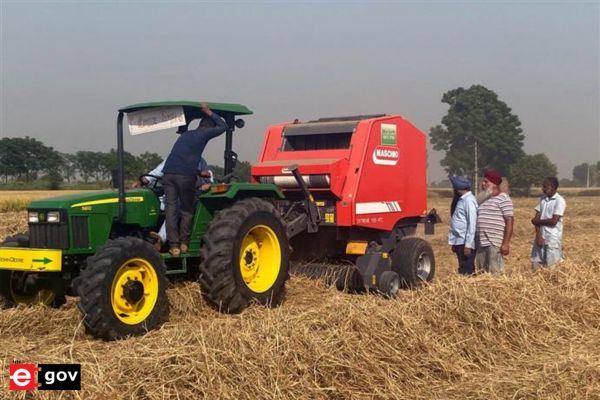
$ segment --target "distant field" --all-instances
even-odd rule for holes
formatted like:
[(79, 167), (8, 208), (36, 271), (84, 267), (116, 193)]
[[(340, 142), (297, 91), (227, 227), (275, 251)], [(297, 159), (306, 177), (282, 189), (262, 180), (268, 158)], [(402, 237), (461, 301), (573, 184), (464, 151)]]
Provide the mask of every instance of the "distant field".
[(77, 193), (85, 192), (86, 191), (70, 190), (57, 190), (51, 191), (0, 191), (0, 212), (15, 211), (25, 210), (30, 201), (51, 197), (67, 195)]
[[(560, 193), (566, 196), (581, 196), (585, 197), (592, 196), (600, 196), (600, 187), (583, 188), (579, 187), (560, 187), (559, 190)], [(443, 197), (447, 198), (452, 197), (452, 190), (449, 186), (448, 188), (429, 188), (428, 190), (429, 196), (433, 198), (438, 197)], [(541, 196), (542, 194), (541, 188), (532, 188), (528, 197), (534, 197)], [(522, 196), (517, 193), (511, 193), (511, 197), (525, 197), (527, 196)]]

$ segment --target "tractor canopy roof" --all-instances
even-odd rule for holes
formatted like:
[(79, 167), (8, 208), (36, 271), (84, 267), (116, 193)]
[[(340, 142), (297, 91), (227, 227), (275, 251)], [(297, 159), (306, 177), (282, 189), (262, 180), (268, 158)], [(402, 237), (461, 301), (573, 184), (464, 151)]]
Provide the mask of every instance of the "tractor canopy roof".
[[(174, 100), (176, 101), (160, 101), (141, 103), (130, 105), (119, 109), (119, 111), (127, 113), (151, 108), (172, 107), (181, 106), (189, 120), (201, 117), (200, 110), (201, 101)], [(241, 104), (227, 103), (207, 102), (210, 108), (217, 113), (227, 113), (235, 115), (249, 115), (254, 113), (245, 106)]]
[[(127, 113), (130, 133), (134, 135), (144, 133), (176, 127), (180, 127), (179, 133), (186, 130), (189, 123), (196, 119), (202, 118), (203, 114), (200, 109), (201, 101), (180, 101), (158, 101), (154, 102), (140, 103), (121, 108), (118, 112)], [(226, 120), (230, 127), (233, 125), (235, 117), (239, 115), (248, 115), (254, 113), (245, 106), (240, 104), (207, 102), (211, 110), (215, 112)]]

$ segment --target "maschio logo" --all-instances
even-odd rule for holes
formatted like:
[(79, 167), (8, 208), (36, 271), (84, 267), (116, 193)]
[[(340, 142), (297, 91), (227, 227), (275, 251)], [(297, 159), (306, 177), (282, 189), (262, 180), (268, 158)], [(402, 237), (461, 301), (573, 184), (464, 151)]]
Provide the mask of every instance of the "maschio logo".
[(9, 388), (11, 391), (16, 390), (32, 390), (36, 389), (37, 385), (35, 379), (35, 375), (37, 371), (37, 368), (35, 364), (10, 364), (9, 369), (10, 375), (10, 379)]
[[(10, 380), (9, 389), (12, 390), (80, 390), (81, 386), (81, 369), (80, 364), (40, 364), (37, 366), (34, 364), (10, 364)], [(36, 383), (35, 375), (39, 368), (38, 379)]]
[(380, 165), (388, 165), (392, 166), (397, 164), (399, 160), (399, 149), (395, 147), (377, 146), (373, 152), (372, 158), (374, 163)]

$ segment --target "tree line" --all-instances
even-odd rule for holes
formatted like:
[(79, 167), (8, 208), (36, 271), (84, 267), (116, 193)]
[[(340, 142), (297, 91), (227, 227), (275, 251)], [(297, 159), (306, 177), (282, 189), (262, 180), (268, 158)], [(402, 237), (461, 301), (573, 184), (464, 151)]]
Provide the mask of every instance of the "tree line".
[[(446, 152), (441, 164), (449, 175), (458, 175), (467, 176), (474, 180), (482, 176), (485, 169), (495, 169), (509, 178), (512, 186), (528, 190), (533, 185), (540, 185), (545, 176), (557, 176), (557, 167), (544, 153), (526, 154), (523, 149), (524, 134), (518, 117), (505, 102), (501, 101), (495, 92), (481, 85), (474, 85), (467, 89), (461, 87), (449, 91), (443, 94), (441, 101), (449, 106), (448, 111), (439, 124), (430, 129), (430, 141), (434, 149)], [(567, 186), (593, 186), (600, 185), (600, 161), (595, 164), (582, 163), (573, 169), (573, 180), (563, 179), (561, 183)]]
[[(50, 189), (57, 189), (64, 183), (70, 184), (75, 182), (92, 183), (108, 183), (111, 179), (113, 170), (117, 169), (117, 155), (115, 149), (111, 149), (107, 152), (79, 151), (73, 154), (60, 152), (36, 139), (27, 136), (23, 138), (0, 138), (0, 179), (2, 183), (22, 182), (26, 183), (38, 180), (46, 180)], [(145, 152), (137, 156), (125, 151), (124, 155), (125, 175), (126, 180), (136, 180), (139, 176), (152, 170), (162, 161), (162, 157), (156, 153)], [(250, 176), (250, 163), (239, 160), (233, 173), (240, 181), (248, 181)], [(217, 166), (209, 166), (217, 177), (222, 175), (223, 169)]]

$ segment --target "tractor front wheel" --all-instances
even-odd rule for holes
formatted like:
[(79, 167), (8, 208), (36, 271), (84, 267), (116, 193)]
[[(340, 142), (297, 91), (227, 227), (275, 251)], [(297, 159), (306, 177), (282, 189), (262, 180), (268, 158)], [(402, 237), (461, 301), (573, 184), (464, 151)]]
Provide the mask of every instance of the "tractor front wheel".
[[(19, 304), (32, 305), (43, 305), (58, 308), (66, 302), (65, 296), (58, 294), (47, 285), (50, 281), (48, 273), (34, 273), (19, 271), (2, 270), (0, 273), (0, 308), (12, 308)], [(13, 236), (7, 237), (0, 247), (16, 247), (29, 248), (29, 236), (26, 234), (19, 234)], [(58, 276), (54, 279), (60, 279)]]
[(272, 204), (259, 198), (248, 198), (236, 202), (230, 207), (216, 213), (204, 236), (201, 252), (200, 281), (203, 296), (216, 308), (223, 312), (238, 313), (247, 307), (253, 300), (265, 305), (278, 305), (283, 298), (285, 282), (288, 278), (289, 258), (289, 244), (283, 220)]
[(166, 267), (162, 259), (150, 243), (134, 237), (125, 237), (110, 241), (87, 260), (85, 269), (81, 272), (77, 288), (80, 298), (79, 308), (84, 317), (83, 322), (87, 329), (92, 335), (107, 340), (113, 340), (144, 333), (157, 327), (167, 318), (169, 307), (166, 292)]

